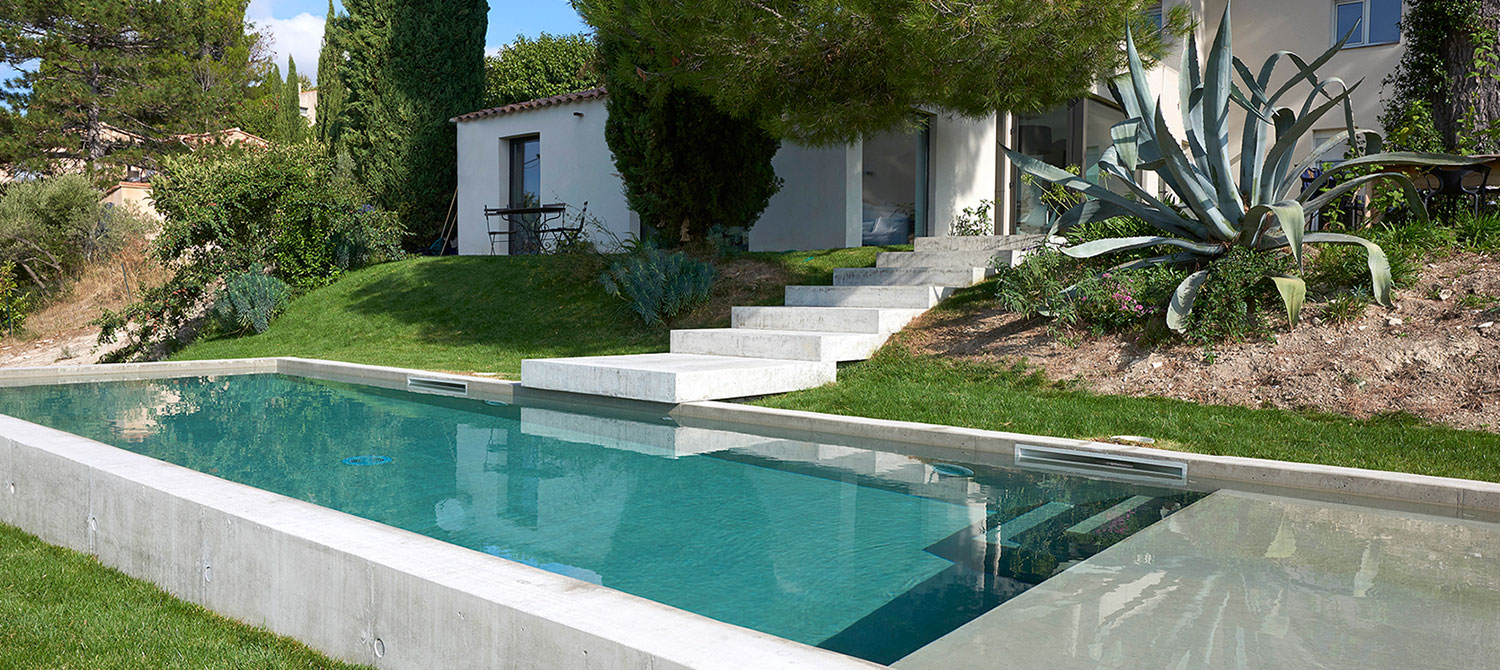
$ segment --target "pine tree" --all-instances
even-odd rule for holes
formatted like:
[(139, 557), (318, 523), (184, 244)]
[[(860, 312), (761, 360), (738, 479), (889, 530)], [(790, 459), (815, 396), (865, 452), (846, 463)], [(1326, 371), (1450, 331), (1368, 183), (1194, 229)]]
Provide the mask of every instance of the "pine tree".
[(10, 108), (26, 111), (17, 121), (19, 132), (0, 137), (1, 153), (18, 159), (23, 168), (52, 171), (82, 167), (92, 174), (109, 153), (111, 163), (139, 162), (141, 155), (172, 147), (172, 143), (154, 142), (171, 132), (201, 129), (210, 118), (221, 118), (238, 104), (248, 85), (254, 38), (243, 33), (244, 0), (208, 0), (184, 10), (173, 2), (100, 2), (92, 0), (7, 0), (0, 4), (0, 61), (19, 71), (0, 95)]
[(336, 149), (350, 158), (356, 174), (382, 207), (397, 211), (415, 242), (424, 241), (437, 233), (456, 185), (456, 136), (450, 117), (480, 108), (484, 99), (484, 38), (488, 7), (486, 0), (346, 0), (347, 22), (339, 35), (348, 56), (339, 74), (349, 92), (339, 116), (342, 126)]
[(252, 88), (249, 99), (244, 102), (236, 117), (235, 123), (244, 130), (270, 141), (281, 141), (281, 108), (284, 86), (279, 67), (273, 63), (264, 72), (259, 83)]
[(320, 52), (317, 83), (318, 96), (315, 129), (318, 139), (328, 147), (334, 147), (337, 143), (342, 124), (341, 117), (343, 103), (348, 93), (339, 74), (346, 58), (340, 35), (346, 19), (337, 16), (332, 0), (330, 0), (326, 17), (322, 48)]
[(1121, 44), (1127, 26), (1133, 26), (1143, 54), (1164, 55), (1166, 38), (1186, 31), (1192, 20), (1186, 6), (1178, 5), (1166, 14), (1167, 30), (1148, 29), (1147, 11), (1156, 0), (1101, 0), (1053, 2), (1030, 0), (975, 0), (966, 2), (807, 0), (644, 2), (638, 0), (573, 0), (573, 5), (601, 38), (625, 40), (637, 54), (649, 56), (637, 77), (665, 78), (708, 97), (720, 109), (739, 117), (756, 118), (777, 136), (819, 144), (848, 142), (869, 134), (911, 126), (913, 108), (939, 108), (976, 118), (998, 111), (1045, 110), (1086, 94), (1102, 78), (1120, 71), (1125, 57)]

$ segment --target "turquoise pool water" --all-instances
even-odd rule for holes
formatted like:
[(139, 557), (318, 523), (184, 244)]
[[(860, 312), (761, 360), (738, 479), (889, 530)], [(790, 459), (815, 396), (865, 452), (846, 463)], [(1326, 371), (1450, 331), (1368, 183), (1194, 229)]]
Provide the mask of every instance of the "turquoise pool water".
[(737, 431), (681, 426), (665, 418), (598, 414), (488, 403), (280, 375), (245, 375), (0, 389), (0, 412), (222, 477), (637, 595), (727, 622), (884, 663), (892, 662), (1062, 570), (1199, 498), (1195, 492), (969, 464), (973, 477), (942, 475), (930, 463), (898, 453), (771, 438)]

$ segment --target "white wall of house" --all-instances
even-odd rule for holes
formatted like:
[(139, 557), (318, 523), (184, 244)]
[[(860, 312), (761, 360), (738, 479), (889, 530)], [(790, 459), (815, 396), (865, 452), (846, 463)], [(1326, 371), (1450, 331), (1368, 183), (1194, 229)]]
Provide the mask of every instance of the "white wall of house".
[(780, 191), (773, 196), (758, 222), (750, 229), (749, 246), (753, 251), (777, 251), (860, 246), (862, 206), (861, 145), (857, 143), (818, 149), (784, 142), (771, 164), (784, 182)]
[[(983, 200), (997, 202), (997, 183), (998, 127), (996, 115), (973, 119), (939, 112), (930, 118), (930, 235), (939, 236), (948, 235), (952, 221), (964, 208), (977, 208)], [(995, 220), (995, 204), (990, 206), (991, 220)]]
[[(604, 139), (605, 106), (602, 97), (472, 120), (457, 122), (458, 182), (458, 250), (463, 255), (486, 255), (492, 252), (483, 208), (509, 205), (509, 140), (534, 135), (539, 137), (541, 202), (566, 202), (571, 217), (587, 202), (587, 213), (601, 222), (611, 234), (622, 239), (638, 230), (638, 221), (626, 204), (621, 182)], [(596, 243), (609, 243), (608, 235), (593, 234)], [(496, 253), (505, 254), (507, 244), (496, 245)]]
[[(1282, 50), (1293, 51), (1309, 61), (1325, 52), (1343, 35), (1335, 36), (1335, 9), (1338, 4), (1352, 4), (1358, 0), (1242, 0), (1232, 5), (1233, 51), (1256, 74), (1269, 54)], [(1350, 85), (1363, 81), (1352, 98), (1356, 126), (1365, 129), (1383, 130), (1379, 118), (1383, 110), (1382, 93), (1383, 81), (1396, 67), (1405, 49), (1404, 38), (1402, 42), (1345, 48), (1317, 71), (1321, 79), (1336, 77)], [(1176, 0), (1182, 4), (1187, 4), (1198, 21), (1197, 36), (1205, 57), (1228, 0)], [(1245, 115), (1238, 106), (1231, 106), (1232, 159), (1238, 164), (1240, 139)], [(1314, 132), (1329, 133), (1344, 129), (1345, 121), (1341, 109), (1326, 114), (1314, 128)], [(1311, 88), (1305, 82), (1294, 88), (1281, 103), (1299, 108)], [(1296, 72), (1295, 65), (1282, 58), (1272, 84), (1279, 87)], [(1299, 144), (1293, 155), (1300, 159), (1315, 148), (1310, 132)]]

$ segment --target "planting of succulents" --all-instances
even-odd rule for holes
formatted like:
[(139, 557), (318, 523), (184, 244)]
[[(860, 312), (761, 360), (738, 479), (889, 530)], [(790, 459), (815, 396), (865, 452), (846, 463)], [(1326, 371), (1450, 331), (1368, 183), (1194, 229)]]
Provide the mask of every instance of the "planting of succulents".
[[(1044, 315), (1076, 320), (1080, 305), (1102, 289), (1118, 309), (1147, 318), (1158, 313), (1173, 332), (1219, 330), (1230, 339), (1253, 334), (1254, 328), (1222, 327), (1221, 318), (1261, 324), (1256, 308), (1278, 295), (1290, 325), (1295, 327), (1308, 291), (1306, 276), (1308, 245), (1350, 245), (1363, 251), (1373, 302), (1391, 307), (1392, 265), (1385, 249), (1368, 235), (1324, 231), (1312, 225), (1321, 210), (1338, 205), (1351, 194), (1372, 185), (1401, 190), (1412, 220), (1425, 225), (1428, 216), (1410, 176), (1402, 169), (1468, 165), (1472, 159), (1435, 153), (1382, 151), (1382, 135), (1354, 126), (1351, 99), (1361, 85), (1316, 73), (1342, 48), (1347, 37), (1310, 62), (1288, 51), (1271, 55), (1256, 71), (1233, 55), (1229, 8), (1203, 60), (1196, 39), (1189, 36), (1180, 71), (1180, 110), (1168, 110), (1152, 91), (1133, 37), (1127, 36), (1129, 71), (1110, 83), (1111, 93), (1129, 118), (1110, 129), (1112, 144), (1096, 163), (1102, 184), (1006, 148), (1009, 158), (1029, 177), (1082, 196), (1053, 222), (1049, 237), (1067, 240), (1015, 270), (1001, 272), (1001, 301)], [(1297, 144), (1328, 116), (1342, 112), (1346, 128), (1330, 136), (1304, 158), (1293, 158)], [(1349, 145), (1351, 157), (1303, 180), (1330, 150)], [(1229, 120), (1235, 106), (1246, 116), (1243, 133), (1232, 141)], [(1293, 76), (1278, 87), (1271, 84), (1279, 64), (1293, 67)], [(1124, 278), (1152, 268), (1169, 270), (1126, 282)], [(1180, 131), (1168, 124), (1169, 112), (1180, 111)], [(1161, 188), (1140, 178), (1145, 173), (1153, 173)], [(1238, 141), (1238, 167), (1232, 163), (1233, 142)], [(1201, 314), (1209, 304), (1218, 313), (1211, 319)], [(1307, 92), (1301, 101), (1289, 99), (1299, 89)], [(1119, 262), (1111, 265), (1099, 263), (1105, 256)], [(1047, 264), (1068, 269), (1048, 273)], [(1091, 319), (1096, 327), (1109, 320)]]

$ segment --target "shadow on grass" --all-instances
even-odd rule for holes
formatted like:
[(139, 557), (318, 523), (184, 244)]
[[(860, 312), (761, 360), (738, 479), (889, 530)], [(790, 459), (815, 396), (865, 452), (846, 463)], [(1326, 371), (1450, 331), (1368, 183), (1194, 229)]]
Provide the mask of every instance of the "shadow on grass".
[(474, 345), (555, 355), (591, 355), (616, 352), (619, 348), (665, 345), (666, 329), (641, 326), (621, 301), (605, 293), (589, 260), (568, 256), (541, 256), (532, 258), (453, 257), (407, 261), (371, 280), (342, 282), (337, 288), (350, 291), (348, 303), (351, 312), (373, 318), (391, 320), (415, 327), (420, 338), (435, 345), (454, 346)]

